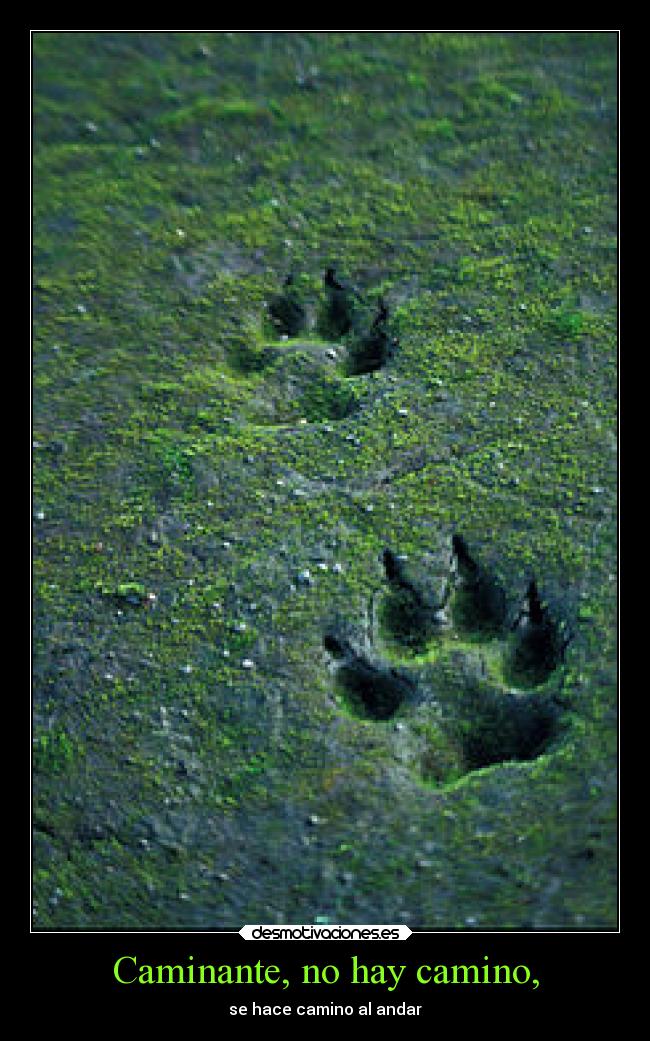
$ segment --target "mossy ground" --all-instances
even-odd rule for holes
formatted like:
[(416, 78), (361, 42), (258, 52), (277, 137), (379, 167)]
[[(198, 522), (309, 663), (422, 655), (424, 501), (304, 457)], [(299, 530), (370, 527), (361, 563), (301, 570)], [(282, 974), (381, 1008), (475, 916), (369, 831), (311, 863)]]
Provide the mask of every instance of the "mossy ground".
[[(37, 929), (239, 928), (246, 921), (398, 921), (415, 928), (568, 929), (616, 927), (616, 572), (617, 244), (616, 35), (607, 32), (39, 33), (34, 34), (34, 562), (34, 922)], [(342, 710), (321, 639), (333, 617), (367, 635), (387, 544), (425, 573), (445, 566), (452, 534), (460, 531), (506, 592), (511, 618), (533, 573), (556, 616), (566, 618), (575, 633), (549, 689), (563, 713), (561, 736), (537, 757), (469, 770), (433, 708), (463, 697), (462, 669), (432, 643), (400, 654), (399, 666), (425, 670), (427, 695), (410, 716), (375, 721)], [(372, 306), (380, 295), (388, 302), (396, 355), (376, 373), (349, 377), (342, 343), (273, 341), (264, 308), (291, 269), (310, 316), (319, 314), (328, 264), (349, 276)], [(486, 645), (488, 681), (503, 683), (503, 661)], [(471, 659), (471, 638), (459, 636), (459, 660)]]

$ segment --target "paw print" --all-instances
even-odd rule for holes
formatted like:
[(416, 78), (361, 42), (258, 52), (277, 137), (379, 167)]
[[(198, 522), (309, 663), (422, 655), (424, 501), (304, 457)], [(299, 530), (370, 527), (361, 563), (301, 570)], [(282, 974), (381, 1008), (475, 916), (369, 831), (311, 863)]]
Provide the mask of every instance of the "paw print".
[(475, 560), (462, 536), (453, 535), (447, 574), (433, 580), (410, 573), (405, 559), (387, 548), (383, 554), (384, 581), (372, 605), (372, 633), (364, 648), (355, 645), (354, 638), (332, 629), (325, 634), (324, 645), (329, 657), (337, 700), (350, 713), (365, 720), (398, 720), (398, 731), (416, 744), (415, 770), (422, 781), (445, 785), (473, 771), (505, 762), (532, 760), (547, 751), (562, 733), (557, 677), (569, 639), (565, 625), (553, 618), (534, 579), (529, 580), (519, 613), (509, 622), (506, 593), (498, 581)]
[(396, 342), (389, 333), (389, 310), (383, 297), (374, 305), (363, 299), (359, 292), (338, 277), (332, 266), (325, 273), (319, 301), (310, 300), (299, 278), (289, 272), (280, 290), (268, 300), (264, 325), (271, 339), (262, 344), (243, 346), (233, 359), (240, 374), (255, 376), (256, 394), (243, 405), (242, 418), (256, 425), (291, 428), (296, 424), (338, 421), (348, 418), (357, 408), (362, 382), (351, 379), (376, 372), (386, 364), (394, 353)]

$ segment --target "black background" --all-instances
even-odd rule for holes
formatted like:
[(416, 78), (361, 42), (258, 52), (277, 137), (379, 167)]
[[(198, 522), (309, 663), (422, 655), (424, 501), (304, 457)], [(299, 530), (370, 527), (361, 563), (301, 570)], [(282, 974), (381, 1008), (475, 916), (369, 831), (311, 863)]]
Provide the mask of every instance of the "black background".
[[(418, 1030), (418, 1024), (439, 1024), (441, 1013), (461, 1016), (463, 1022), (495, 1014), (500, 1022), (534, 1028), (570, 1011), (583, 1022), (600, 1017), (622, 995), (626, 980), (639, 980), (624, 933), (477, 933), (416, 933), (404, 942), (246, 941), (234, 934), (192, 933), (29, 934), (29, 963), (22, 959), (21, 980), (29, 981), (43, 1013), (62, 1001), (67, 1008), (91, 1007), (93, 1020), (100, 1025), (114, 1018), (166, 1015), (172, 1006), (186, 1016), (208, 1017), (215, 1030), (310, 1031), (321, 1026), (328, 1030), (375, 1030), (383, 1026)], [(191, 954), (194, 964), (230, 965), (249, 964), (277, 965), (290, 982), (288, 990), (278, 984), (119, 984), (112, 969), (121, 955), (135, 956), (138, 965), (188, 965)], [(530, 984), (418, 984), (415, 973), (419, 965), (485, 964), (489, 964), (526, 965), (540, 984), (536, 990)], [(383, 985), (350, 985), (352, 954), (364, 964), (407, 966), (397, 987), (391, 992)], [(355, 1009), (366, 1003), (389, 1005), (409, 1004), (422, 1006), (419, 1016), (359, 1017)], [(302, 985), (302, 965), (337, 965), (341, 976), (336, 984)], [(230, 1005), (253, 1005), (292, 1005), (292, 1016), (230, 1016)], [(353, 1005), (354, 1016), (296, 1016), (296, 1005)], [(131, 962), (125, 965), (124, 978), (135, 975)]]

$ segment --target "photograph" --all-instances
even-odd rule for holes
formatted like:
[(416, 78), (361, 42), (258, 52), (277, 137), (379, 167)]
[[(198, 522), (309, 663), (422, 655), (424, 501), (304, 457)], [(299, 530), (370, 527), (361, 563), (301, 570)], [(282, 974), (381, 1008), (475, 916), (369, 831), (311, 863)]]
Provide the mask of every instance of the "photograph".
[[(354, 966), (355, 983), (379, 984), (377, 1002), (401, 1002), (397, 962), (408, 963), (423, 993), (454, 982), (532, 985), (515, 951), (500, 979), (486, 978), (493, 955), (487, 934), (619, 934), (619, 30), (303, 31), (30, 30), (31, 293), (31, 711), (29, 932), (35, 934), (133, 934), (103, 971), (120, 994), (133, 982), (258, 983), (228, 990), (224, 1002), (286, 1000), (269, 973), (277, 940), (332, 940), (291, 945), (323, 1003), (337, 1000), (332, 968)], [(397, 937), (427, 934), (433, 956), (373, 955), (371, 941)], [(199, 982), (199, 950), (172, 934), (224, 934), (223, 955)], [(475, 964), (457, 981), (442, 940), (469, 939)], [(183, 971), (155, 978), (172, 957)], [(152, 932), (159, 951), (136, 942)]]

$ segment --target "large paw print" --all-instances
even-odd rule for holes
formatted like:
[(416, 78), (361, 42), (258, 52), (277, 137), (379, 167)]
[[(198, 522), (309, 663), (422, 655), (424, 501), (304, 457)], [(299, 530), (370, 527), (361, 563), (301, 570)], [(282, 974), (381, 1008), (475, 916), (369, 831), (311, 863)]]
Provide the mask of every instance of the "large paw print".
[(404, 559), (387, 548), (382, 555), (385, 581), (373, 605), (371, 646), (355, 647), (354, 638), (329, 630), (323, 639), (334, 676), (335, 695), (346, 710), (359, 718), (383, 721), (398, 717), (401, 731), (410, 730), (419, 744), (415, 770), (422, 780), (445, 784), (474, 770), (504, 762), (532, 760), (549, 749), (562, 730), (555, 680), (569, 639), (565, 626), (553, 618), (543, 601), (536, 581), (530, 578), (519, 613), (509, 622), (505, 590), (472, 556), (463, 537), (453, 535), (448, 572), (442, 579), (432, 580), (410, 574)]

